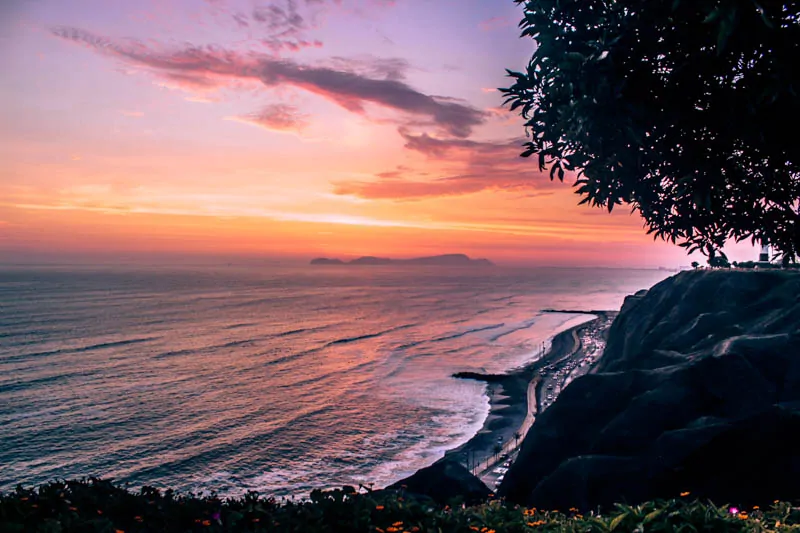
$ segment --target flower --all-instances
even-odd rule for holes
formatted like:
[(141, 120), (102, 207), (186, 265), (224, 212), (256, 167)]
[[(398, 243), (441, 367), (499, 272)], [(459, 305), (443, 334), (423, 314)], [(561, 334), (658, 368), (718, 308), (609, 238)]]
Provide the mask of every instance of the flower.
[(382, 505), (377, 505), (375, 508), (380, 511), (380, 510), (384, 510), (385, 507)]
[(403, 522), (402, 521), (398, 521), (392, 524), (392, 525), (396, 527), (402, 526), (403, 524)]
[(220, 512), (216, 512), (212, 514), (212, 519), (215, 520), (219, 521), (221, 516)]
[(757, 510), (761, 508), (757, 505), (752, 507), (754, 508), (752, 509)]
[(739, 509), (736, 507), (730, 507), (729, 509), (729, 513), (734, 515), (739, 513)]
[(680, 495), (682, 497), (686, 497), (690, 495), (690, 492), (688, 491), (684, 492), (681, 492)]
[(203, 519), (202, 524), (204, 526), (210, 526), (211, 524), (210, 520), (206, 520), (208, 519), (204, 520)]

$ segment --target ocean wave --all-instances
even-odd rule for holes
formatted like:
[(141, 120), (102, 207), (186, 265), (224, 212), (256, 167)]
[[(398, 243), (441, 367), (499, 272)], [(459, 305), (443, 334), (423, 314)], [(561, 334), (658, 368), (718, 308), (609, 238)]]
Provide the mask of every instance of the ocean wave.
[(353, 337), (348, 337), (337, 339), (326, 344), (321, 348), (325, 348), (342, 344), (347, 344), (369, 339), (376, 338), (392, 333), (417, 326), (417, 324), (406, 324), (382, 331), (374, 333), (361, 335)]
[(4, 384), (0, 383), (0, 394), (11, 392), (18, 392), (23, 390), (36, 388), (45, 385), (50, 386), (77, 377), (88, 377), (99, 373), (95, 371), (75, 371), (77, 372), (66, 373), (23, 380), (18, 380), (11, 383)]
[(466, 330), (462, 332), (457, 333), (432, 339), (430, 342), (440, 342), (454, 339), (462, 337), (471, 334), (501, 328), (505, 326), (505, 322), (497, 324), (479, 327)]
[(33, 358), (64, 354), (73, 354), (89, 352), (99, 350), (117, 348), (135, 344), (144, 343), (163, 339), (160, 337), (145, 337), (140, 338), (101, 343), (75, 348), (64, 348), (53, 350), (13, 355), (3, 358), (0, 362), (9, 362), (13, 361), (17, 362)]
[(523, 330), (531, 328), (538, 321), (532, 320), (518, 327), (512, 328), (506, 331), (492, 337), (490, 339), (491, 342), (495, 342), (501, 338), (510, 334)]

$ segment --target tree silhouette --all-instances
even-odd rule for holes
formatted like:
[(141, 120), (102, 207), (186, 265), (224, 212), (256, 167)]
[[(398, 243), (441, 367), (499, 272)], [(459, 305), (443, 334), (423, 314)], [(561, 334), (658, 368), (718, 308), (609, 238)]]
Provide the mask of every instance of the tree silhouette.
[(550, 167), (550, 178), (564, 180), (566, 171), (577, 172), (576, 186), (583, 202), (610, 210), (623, 203), (641, 214), (650, 234), (710, 256), (729, 239), (768, 243), (789, 263), (800, 253), (800, 154), (791, 133), (800, 119), (800, 70), (795, 66), (800, 53), (800, 1), (764, 0), (514, 0), (524, 5), (523, 35), (536, 40), (536, 49), (525, 72), (511, 72), (513, 86), (502, 90), (513, 110), (520, 110), (530, 137), (522, 156), (537, 155), (540, 171)]
[(502, 450), (502, 446), (499, 444), (495, 444), (493, 448), (494, 457), (495, 461), (497, 461), (498, 457)]
[(522, 436), (520, 432), (518, 431), (516, 432), (515, 432), (513, 436), (515, 440), (516, 446), (517, 448), (519, 445), (519, 440), (520, 440)]

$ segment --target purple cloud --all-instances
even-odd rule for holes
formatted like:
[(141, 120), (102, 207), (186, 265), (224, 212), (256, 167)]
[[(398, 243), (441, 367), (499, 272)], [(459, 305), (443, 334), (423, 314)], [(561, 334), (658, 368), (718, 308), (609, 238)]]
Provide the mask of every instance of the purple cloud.
[(157, 75), (172, 81), (182, 82), (195, 86), (221, 86), (233, 80), (258, 80), (267, 87), (292, 86), (320, 95), (352, 112), (364, 113), (366, 103), (428, 119), (442, 130), (457, 138), (469, 137), (473, 128), (487, 121), (488, 114), (464, 103), (442, 99), (419, 92), (397, 77), (403, 72), (403, 63), (393, 59), (380, 78), (356, 71), (349, 71), (323, 66), (311, 66), (254, 53), (243, 54), (214, 46), (198, 47), (191, 46), (180, 50), (165, 50), (133, 40), (120, 41), (100, 36), (78, 28), (59, 27), (52, 30), (54, 35), (89, 47), (100, 53), (149, 69)]

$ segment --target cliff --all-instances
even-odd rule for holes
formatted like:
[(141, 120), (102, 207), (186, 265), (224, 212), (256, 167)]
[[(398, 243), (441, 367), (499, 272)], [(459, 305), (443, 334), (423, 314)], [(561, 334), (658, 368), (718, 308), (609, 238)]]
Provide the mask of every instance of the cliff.
[(544, 508), (590, 508), (619, 502), (636, 503), (655, 498), (671, 498), (687, 490), (694, 497), (741, 504), (764, 504), (780, 498), (800, 499), (800, 326), (800, 274), (777, 272), (695, 271), (677, 274), (648, 290), (627, 298), (609, 333), (606, 352), (592, 372), (572, 382), (527, 433), (519, 455), (498, 492), (513, 502)]

